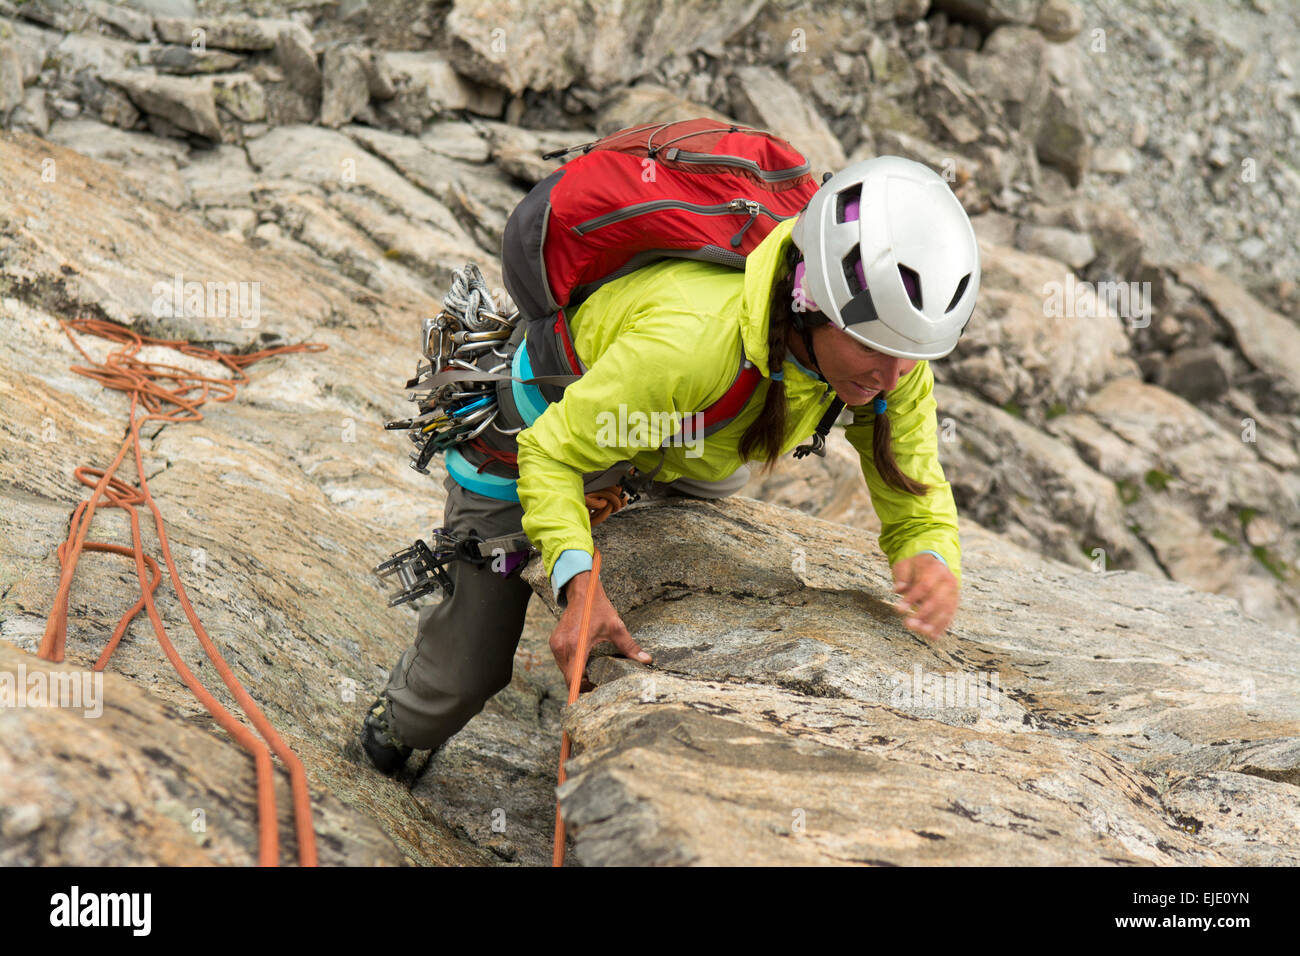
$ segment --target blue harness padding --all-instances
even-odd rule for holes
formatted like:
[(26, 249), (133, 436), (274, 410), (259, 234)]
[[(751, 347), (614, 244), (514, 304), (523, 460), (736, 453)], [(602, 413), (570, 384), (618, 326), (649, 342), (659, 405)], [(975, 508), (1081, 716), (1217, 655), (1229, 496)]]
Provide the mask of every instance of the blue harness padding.
[(449, 475), (459, 484), (468, 490), (492, 499), (515, 502), (519, 501), (515, 480), (478, 471), (461, 453), (458, 449), (453, 447), (445, 450), (445, 462)]
[(514, 352), (512, 368), (512, 394), (518, 410), (526, 426), (530, 426), (545, 410), (548, 404), (537, 385), (523, 384), (520, 380), (532, 379), (533, 374), (526, 344), (526, 333)]
[[(449, 475), (460, 485), (470, 491), (495, 500), (519, 502), (516, 480), (478, 471), (464, 456), (458, 448), (452, 447), (445, 451), (445, 462)], [(529, 426), (545, 411), (547, 404), (537, 385), (525, 384), (519, 380), (532, 379), (532, 369), (525, 344), (526, 336), (519, 343), (513, 355), (511, 371), (511, 394), (525, 427)]]

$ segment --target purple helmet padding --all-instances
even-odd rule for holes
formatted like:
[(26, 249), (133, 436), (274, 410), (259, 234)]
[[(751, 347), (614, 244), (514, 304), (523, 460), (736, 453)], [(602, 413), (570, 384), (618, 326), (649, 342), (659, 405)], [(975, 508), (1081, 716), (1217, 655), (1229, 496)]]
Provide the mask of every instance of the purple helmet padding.
[(801, 294), (804, 305), (809, 309), (816, 311), (820, 311), (819, 307), (811, 297), (804, 284), (805, 264), (802, 259), (795, 267), (794, 278), (796, 292)]
[[(860, 202), (858, 198), (845, 203), (845, 222), (852, 222), (859, 220)], [(865, 292), (867, 289), (867, 285), (863, 263), (860, 258), (856, 265), (856, 273), (859, 280), (861, 289)]]
[(914, 277), (916, 275), (910, 270), (904, 272), (900, 266), (900, 274), (910, 301), (917, 302), (919, 299), (918, 279)]

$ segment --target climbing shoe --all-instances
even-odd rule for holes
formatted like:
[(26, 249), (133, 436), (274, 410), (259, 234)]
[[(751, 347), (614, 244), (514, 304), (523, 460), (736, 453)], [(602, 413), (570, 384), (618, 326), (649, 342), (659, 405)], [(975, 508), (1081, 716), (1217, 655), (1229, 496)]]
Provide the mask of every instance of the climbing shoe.
[(401, 767), (412, 752), (412, 748), (403, 744), (391, 724), (389, 703), (386, 697), (381, 697), (372, 704), (365, 718), (361, 733), (361, 745), (376, 768), (384, 774), (391, 774)]

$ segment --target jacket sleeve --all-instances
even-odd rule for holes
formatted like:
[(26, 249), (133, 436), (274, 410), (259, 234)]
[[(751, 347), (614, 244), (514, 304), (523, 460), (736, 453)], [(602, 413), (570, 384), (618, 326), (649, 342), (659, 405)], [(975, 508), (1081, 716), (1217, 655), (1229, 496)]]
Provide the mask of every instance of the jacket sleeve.
[[(672, 423), (701, 407), (714, 375), (706, 373), (714, 358), (698, 354), (682, 337), (683, 322), (669, 310), (656, 310), (653, 315), (640, 316), (617, 336), (579, 380), (567, 386), (560, 401), (550, 404), (530, 427), (517, 434), (518, 496), (523, 509), (522, 529), (541, 551), (546, 574), (550, 577), (561, 554), (571, 549), (594, 554), (590, 520), (583, 488), (583, 475), (607, 469), (659, 444), (674, 431)], [(638, 412), (657, 424), (655, 428), (634, 428)], [(620, 429), (620, 419), (629, 424)]]
[(875, 466), (871, 449), (875, 416), (870, 404), (852, 407), (854, 418), (845, 435), (860, 455), (863, 473), (881, 524), (880, 544), (890, 564), (931, 549), (941, 556), (961, 586), (961, 555), (956, 504), (938, 458), (936, 403), (933, 397), (933, 374), (927, 361), (920, 361), (887, 397), (895, 460), (904, 474), (930, 485), (930, 493), (922, 498), (886, 486)]

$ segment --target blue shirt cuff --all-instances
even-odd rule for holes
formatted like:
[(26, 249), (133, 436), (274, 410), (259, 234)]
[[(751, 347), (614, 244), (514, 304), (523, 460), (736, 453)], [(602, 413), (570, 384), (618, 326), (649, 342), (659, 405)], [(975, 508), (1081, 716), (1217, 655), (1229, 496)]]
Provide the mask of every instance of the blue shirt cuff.
[(553, 567), (551, 578), (555, 601), (562, 608), (567, 606), (567, 601), (564, 597), (563, 590), (566, 583), (575, 575), (582, 572), (591, 570), (593, 564), (591, 555), (579, 549), (566, 549), (560, 555)]
[(948, 563), (944, 557), (934, 550), (926, 549), (917, 553), (927, 553), (932, 555), (939, 559), (946, 567), (949, 567)]

